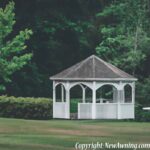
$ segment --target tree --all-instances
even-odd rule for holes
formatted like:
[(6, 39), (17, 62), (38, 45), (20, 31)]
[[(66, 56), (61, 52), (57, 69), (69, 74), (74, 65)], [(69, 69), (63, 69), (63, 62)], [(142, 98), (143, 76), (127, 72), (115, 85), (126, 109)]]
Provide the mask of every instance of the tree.
[(11, 75), (15, 72), (20, 69), (25, 65), (26, 65), (29, 60), (31, 59), (32, 55), (31, 53), (25, 53), (24, 51), (26, 48), (27, 47), (25, 43), (30, 37), (32, 35), (32, 31), (28, 29), (26, 29), (22, 31), (20, 31), (18, 35), (17, 35), (13, 38), (11, 38), (11, 33), (13, 32), (13, 28), (15, 23), (14, 4), (15, 6), (14, 2), (9, 2), (4, 9), (2, 8), (0, 8), (0, 91), (5, 90), (5, 86), (6, 82), (10, 82), (11, 80)]
[(134, 75), (137, 69), (141, 64), (145, 58), (148, 50), (148, 47), (150, 47), (150, 39), (148, 31), (149, 27), (149, 10), (150, 12), (149, 5), (149, 1), (147, 0), (131, 0), (133, 1), (127, 0), (124, 0), (120, 1), (113, 1), (110, 6), (106, 7), (103, 11), (97, 14), (97, 15), (104, 23), (100, 27), (100, 33), (102, 37), (102, 40), (96, 48), (96, 51), (98, 55), (108, 60), (123, 69), (133, 74)]
[[(98, 12), (101, 6), (100, 1), (96, 1), (90, 0), (91, 1), (83, 0), (72, 1), (64, 0), (63, 1), (57, 0), (37, 0), (29, 1), (19, 0), (15, 0), (15, 9), (17, 21), (16, 22), (15, 29), (27, 27), (32, 28), (34, 34), (28, 43), (28, 49), (31, 49), (33, 53), (32, 63), (27, 65), (22, 69), (14, 73), (12, 77), (12, 81), (16, 81), (7, 84), (7, 94), (10, 95), (21, 96), (48, 97), (52, 94), (51, 83), (49, 76), (53, 75), (83, 59), (94, 53), (95, 53), (95, 47), (97, 44), (96, 36), (97, 38), (97, 32), (92, 24), (94, 24), (95, 12)], [(0, 2), (0, 3), (4, 3), (5, 1)]]

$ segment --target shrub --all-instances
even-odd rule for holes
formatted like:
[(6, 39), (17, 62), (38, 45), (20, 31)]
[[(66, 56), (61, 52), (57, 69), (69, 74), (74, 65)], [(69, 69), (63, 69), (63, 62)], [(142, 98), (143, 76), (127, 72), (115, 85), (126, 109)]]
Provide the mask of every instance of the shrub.
[(137, 104), (135, 108), (135, 120), (138, 121), (146, 122), (150, 121), (150, 112), (148, 111), (146, 111), (142, 109), (144, 107), (142, 105), (138, 104)]
[(47, 98), (31, 98), (27, 97), (27, 98), (22, 97), (18, 97), (18, 98), (12, 96), (10, 97), (4, 96), (0, 96), (0, 117), (20, 118), (29, 119), (48, 119), (52, 118), (52, 100), (51, 100)]
[(144, 81), (138, 82), (136, 84), (136, 101), (144, 106), (150, 107), (150, 76), (148, 79), (147, 77)]

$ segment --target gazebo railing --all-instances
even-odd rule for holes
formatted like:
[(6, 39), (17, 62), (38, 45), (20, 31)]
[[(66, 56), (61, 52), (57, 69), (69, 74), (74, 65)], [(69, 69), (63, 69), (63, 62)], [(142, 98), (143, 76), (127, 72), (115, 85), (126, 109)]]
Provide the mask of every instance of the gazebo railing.
[(67, 113), (68, 109), (67, 104), (66, 102), (55, 102), (53, 105), (53, 118), (67, 118)]
[(130, 103), (95, 103), (97, 104), (89, 103), (78, 103), (78, 119), (92, 119), (92, 112), (93, 114), (92, 108), (93, 110), (93, 105), (95, 105), (95, 110), (94, 108), (95, 114), (95, 118), (93, 119), (122, 119), (126, 118), (130, 119), (134, 118), (134, 104)]
[(78, 103), (78, 119), (91, 119), (92, 117), (92, 104), (90, 103)]

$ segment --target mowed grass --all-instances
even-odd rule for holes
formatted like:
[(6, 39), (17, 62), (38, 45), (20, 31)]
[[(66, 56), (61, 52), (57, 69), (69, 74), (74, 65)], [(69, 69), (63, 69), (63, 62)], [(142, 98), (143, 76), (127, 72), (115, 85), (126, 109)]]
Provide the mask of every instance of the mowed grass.
[(75, 149), (74, 146), (76, 142), (85, 143), (100, 142), (118, 143), (116, 142), (125, 143), (150, 143), (150, 123), (125, 122), (121, 121), (84, 120), (58, 120), (40, 121), (32, 120), (14, 119), (10, 119), (0, 118), (0, 150), (70, 150)]

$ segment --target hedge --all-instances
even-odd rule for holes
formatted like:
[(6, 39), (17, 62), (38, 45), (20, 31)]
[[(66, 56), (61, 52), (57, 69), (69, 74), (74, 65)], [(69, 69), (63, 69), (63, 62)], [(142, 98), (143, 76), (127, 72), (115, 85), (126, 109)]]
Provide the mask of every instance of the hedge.
[(150, 111), (143, 110), (143, 106), (139, 104), (136, 104), (135, 111), (135, 119), (136, 121), (145, 122), (149, 122), (150, 120)]
[(17, 97), (17, 98), (12, 96), (10, 97), (4, 96), (0, 96), (0, 117), (18, 118), (31, 119), (43, 119), (41, 120), (47, 119), (51, 119), (52, 117), (52, 100), (47, 98), (34, 98), (26, 97), (28, 98), (21, 97)]

